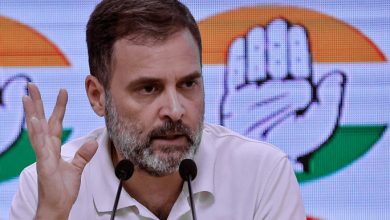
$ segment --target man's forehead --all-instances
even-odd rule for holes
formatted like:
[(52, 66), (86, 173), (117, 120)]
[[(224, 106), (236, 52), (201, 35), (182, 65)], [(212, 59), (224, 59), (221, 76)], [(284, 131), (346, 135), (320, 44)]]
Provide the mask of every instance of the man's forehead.
[(157, 44), (161, 44), (165, 41), (178, 33), (189, 29), (185, 28), (177, 27), (168, 27), (164, 29), (166, 30), (155, 31), (147, 30), (140, 30), (140, 31), (125, 35), (119, 38), (118, 40), (123, 39), (124, 39), (128, 41), (133, 44), (138, 45), (152, 46)]
[(200, 52), (198, 45), (194, 37), (188, 28), (176, 28), (178, 29), (173, 29), (170, 31), (166, 33), (158, 33), (160, 34), (154, 33), (155, 34), (149, 33), (144, 33), (130, 34), (122, 37), (118, 39), (114, 42), (114, 45), (113, 50), (115, 50), (115, 46), (118, 42), (123, 41), (130, 45), (134, 45), (151, 47), (158, 46), (162, 45), (168, 41), (181, 33), (185, 32), (189, 34), (185, 35), (196, 45), (199, 52)]
[[(186, 45), (194, 49), (194, 51), (197, 51), (197, 56), (200, 62), (201, 51), (200, 51), (198, 46), (194, 38), (188, 29), (183, 29), (173, 33), (167, 37), (163, 38), (159, 38), (147, 36), (143, 37), (140, 35), (135, 36), (133, 35), (128, 35), (115, 41), (113, 48), (112, 55), (111, 64), (115, 66), (116, 61), (119, 57), (118, 58), (121, 49), (123, 51), (124, 46), (125, 47), (130, 50), (134, 49), (135, 51), (142, 47), (141, 51), (150, 49), (154, 50), (156, 48), (163, 48), (169, 42), (174, 42), (169, 44), (170, 48), (177, 47), (179, 46), (175, 43), (180, 39), (185, 39)], [(134, 56), (139, 56), (140, 54), (138, 53)]]
[(162, 77), (171, 72), (179, 79), (190, 73), (197, 72), (201, 75), (201, 67), (199, 50), (194, 39), (188, 30), (176, 33), (164, 41), (154, 41), (151, 39), (148, 43), (144, 40), (142, 44), (134, 43), (133, 38), (123, 38), (115, 42), (112, 60), (112, 72), (114, 76), (117, 71), (123, 74), (127, 74), (131, 73), (132, 76), (126, 76), (134, 79), (139, 77), (140, 75), (145, 76), (152, 77), (153, 75)]

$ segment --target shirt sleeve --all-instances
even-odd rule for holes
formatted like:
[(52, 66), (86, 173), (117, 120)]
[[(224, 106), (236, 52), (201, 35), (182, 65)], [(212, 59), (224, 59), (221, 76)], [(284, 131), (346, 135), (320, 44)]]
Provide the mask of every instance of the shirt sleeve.
[(24, 169), (19, 178), (19, 186), (18, 190), (14, 196), (11, 207), (10, 211), (9, 220), (24, 220), (33, 219), (35, 215), (37, 207), (37, 196), (38, 198), (37, 179), (36, 170), (31, 167)]
[(254, 219), (257, 220), (302, 220), (306, 219), (304, 208), (297, 180), (289, 161), (287, 157), (283, 157), (270, 172), (264, 189), (260, 197), (260, 203), (259, 207), (256, 211)]

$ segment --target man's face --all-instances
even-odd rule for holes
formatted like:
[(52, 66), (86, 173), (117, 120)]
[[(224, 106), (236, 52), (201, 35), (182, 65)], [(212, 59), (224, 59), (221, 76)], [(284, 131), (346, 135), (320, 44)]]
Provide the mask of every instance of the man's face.
[(110, 90), (106, 92), (106, 123), (109, 135), (115, 146), (116, 150), (126, 158), (130, 159), (136, 166), (155, 176), (161, 176), (169, 174), (177, 170), (181, 160), (193, 157), (200, 142), (202, 130), (204, 110), (204, 97), (199, 50), (193, 38), (188, 30), (183, 30), (173, 35), (165, 41), (150, 45), (137, 45), (126, 39), (120, 39), (114, 44), (112, 76)]

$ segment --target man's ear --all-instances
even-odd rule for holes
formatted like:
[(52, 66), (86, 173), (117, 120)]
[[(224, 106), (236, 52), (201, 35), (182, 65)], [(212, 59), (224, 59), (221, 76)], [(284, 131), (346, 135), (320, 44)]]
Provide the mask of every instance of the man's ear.
[(99, 82), (97, 78), (91, 75), (86, 76), (85, 84), (86, 92), (91, 106), (94, 111), (97, 115), (102, 117), (106, 114), (105, 107), (105, 91), (103, 85)]

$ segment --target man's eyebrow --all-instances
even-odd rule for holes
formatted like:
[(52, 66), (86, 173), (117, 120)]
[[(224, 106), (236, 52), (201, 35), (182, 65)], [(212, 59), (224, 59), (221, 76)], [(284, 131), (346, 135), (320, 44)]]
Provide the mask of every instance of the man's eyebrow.
[[(140, 86), (147, 84), (158, 84), (162, 82), (163, 81), (159, 78), (153, 77), (143, 76), (131, 82), (127, 85), (127, 88), (132, 88), (142, 85)], [(179, 83), (191, 80), (197, 79), (202, 77), (202, 75), (200, 72), (196, 71), (193, 72), (188, 75), (187, 75), (178, 80)]]
[(142, 87), (142, 85), (151, 84), (156, 84), (161, 82), (161, 79), (160, 79), (153, 77), (148, 77), (142, 76), (144, 77), (141, 77), (135, 80), (130, 82), (127, 86), (127, 88), (133, 88), (141, 85)]
[(200, 72), (196, 71), (190, 74), (185, 76), (178, 81), (180, 82), (182, 82), (187, 81), (197, 79), (202, 77), (202, 74)]

